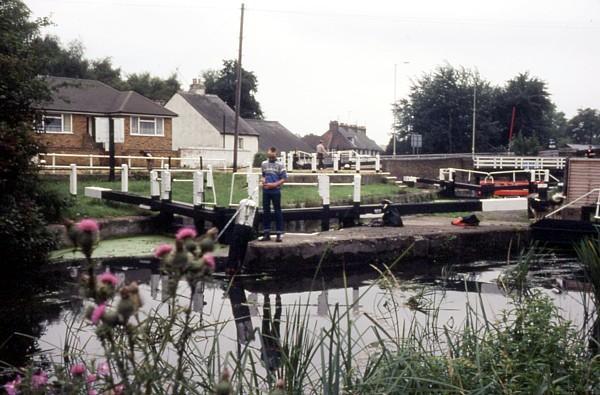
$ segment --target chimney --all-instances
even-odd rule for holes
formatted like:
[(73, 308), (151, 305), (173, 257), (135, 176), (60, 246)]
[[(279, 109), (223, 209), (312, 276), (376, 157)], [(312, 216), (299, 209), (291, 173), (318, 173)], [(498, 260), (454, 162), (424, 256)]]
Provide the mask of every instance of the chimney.
[(337, 131), (338, 129), (338, 122), (336, 121), (330, 121), (329, 126), (329, 130), (332, 131)]
[(357, 129), (357, 131), (365, 135), (366, 135), (366, 127), (364, 126), (358, 126)]
[(202, 80), (201, 76), (200, 78), (193, 78), (192, 83), (189, 89), (189, 93), (200, 95), (204, 95), (205, 93), (205, 87), (202, 81)]

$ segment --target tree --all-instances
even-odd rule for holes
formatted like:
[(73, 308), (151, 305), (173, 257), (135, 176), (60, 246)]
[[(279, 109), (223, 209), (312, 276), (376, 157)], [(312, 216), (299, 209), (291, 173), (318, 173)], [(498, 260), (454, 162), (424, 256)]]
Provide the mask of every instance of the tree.
[(130, 74), (124, 84), (126, 89), (133, 90), (151, 99), (167, 102), (173, 94), (175, 94), (180, 89), (180, 85), (175, 74), (172, 74), (171, 76), (164, 80), (158, 77), (152, 76), (146, 72), (147, 73), (135, 74)]
[(30, 11), (21, 0), (3, 0), (0, 4), (0, 72), (0, 114), (0, 250), (5, 252), (2, 263), (5, 270), (11, 269), (21, 272), (25, 265), (42, 262), (53, 245), (53, 238), (46, 228), (46, 224), (37, 200), (45, 198), (44, 192), (40, 190), (36, 167), (31, 160), (39, 151), (34, 134), (33, 122), (35, 115), (33, 105), (49, 97), (49, 88), (38, 76), (43, 68), (44, 59), (39, 56), (33, 41), (39, 39), (39, 28), (49, 23), (44, 19), (34, 21), (30, 20)]
[(575, 143), (593, 145), (600, 144), (600, 110), (589, 108), (579, 109), (576, 115), (568, 121), (566, 126), (567, 134)]
[(467, 152), (471, 151), (472, 131), (473, 88), (477, 87), (477, 148), (489, 150), (488, 146), (497, 144), (498, 124), (492, 116), (491, 108), (498, 90), (480, 77), (476, 72), (463, 68), (455, 68), (450, 65), (445, 65), (437, 68), (434, 72), (424, 75), (413, 84), (408, 97), (400, 100), (394, 104), (393, 111), (395, 115), (394, 127), (398, 135), (399, 141), (408, 143), (408, 135), (412, 133), (420, 133), (423, 137), (422, 153), (450, 152)]
[(543, 142), (547, 142), (552, 135), (552, 121), (555, 107), (551, 101), (545, 82), (526, 73), (522, 73), (507, 82), (498, 98), (497, 116), (501, 124), (506, 126), (508, 131), (511, 121), (513, 107), (515, 110), (515, 117), (513, 134), (513, 138), (519, 135), (526, 137), (531, 137), (535, 136)]
[(34, 48), (39, 57), (43, 60), (40, 74), (64, 77), (94, 79), (120, 90), (133, 90), (153, 100), (166, 101), (181, 88), (174, 73), (165, 80), (146, 72), (138, 74), (134, 73), (127, 76), (126, 80), (122, 80), (122, 72), (120, 68), (114, 66), (110, 57), (91, 60), (85, 59), (85, 49), (81, 41), (74, 41), (64, 47), (56, 36), (36, 37), (33, 43)]
[[(206, 70), (203, 75), (206, 93), (213, 94), (218, 96), (229, 105), (229, 107), (235, 110), (235, 95), (237, 75), (237, 61), (233, 60), (224, 60), (222, 69), (218, 71), (214, 70)], [(257, 78), (253, 72), (242, 69), (242, 75), (241, 98), (240, 113), (242, 118), (259, 119), (263, 119), (263, 114), (260, 104), (255, 97), (258, 85)]]

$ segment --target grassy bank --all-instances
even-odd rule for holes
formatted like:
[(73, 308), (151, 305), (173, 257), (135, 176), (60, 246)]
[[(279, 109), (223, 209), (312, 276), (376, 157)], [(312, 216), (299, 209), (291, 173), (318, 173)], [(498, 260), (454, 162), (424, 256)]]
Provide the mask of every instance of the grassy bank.
[[(58, 177), (46, 176), (43, 180), (44, 186), (48, 189), (54, 191), (72, 203), (65, 213), (65, 217), (74, 218), (88, 217), (101, 218), (116, 216), (141, 215), (148, 212), (133, 206), (91, 199), (84, 196), (84, 188), (88, 186), (96, 186), (120, 190), (120, 181), (108, 182), (105, 176), (91, 176), (81, 177), (78, 181), (78, 196), (71, 199), (68, 192), (70, 180), (66, 177)], [(378, 202), (385, 198), (392, 200), (398, 200), (409, 194), (419, 192), (416, 188), (400, 188), (393, 184), (381, 183), (362, 185), (363, 203), (373, 203)], [(321, 200), (315, 186), (289, 186), (283, 188), (283, 207), (312, 207), (321, 205)], [(226, 173), (214, 173), (214, 179), (217, 205), (222, 206), (228, 206), (230, 197), (231, 185), (231, 175)], [(192, 182), (173, 182), (172, 200), (188, 203), (192, 203)], [(331, 204), (350, 204), (352, 200), (353, 186), (333, 186), (331, 190)], [(150, 194), (149, 179), (145, 176), (141, 178), (130, 178), (129, 185), (130, 192), (146, 196)], [(237, 202), (247, 195), (244, 177), (238, 177), (234, 186), (233, 202)], [(208, 190), (206, 201), (213, 201), (212, 191)], [(177, 178), (184, 178), (178, 174)]]

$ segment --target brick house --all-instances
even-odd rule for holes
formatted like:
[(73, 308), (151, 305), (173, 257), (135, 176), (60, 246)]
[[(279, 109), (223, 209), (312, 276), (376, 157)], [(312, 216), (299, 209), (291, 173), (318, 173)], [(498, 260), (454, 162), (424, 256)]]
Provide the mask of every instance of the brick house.
[(373, 155), (384, 152), (382, 148), (367, 136), (366, 131), (366, 127), (341, 123), (332, 120), (329, 125), (329, 130), (321, 137), (327, 150), (334, 151), (340, 151), (351, 150), (364, 155)]
[(108, 155), (109, 123), (113, 119), (114, 129), (115, 151), (116, 155), (140, 155), (142, 151), (150, 153), (154, 156), (176, 156), (172, 149), (172, 119), (178, 115), (134, 91), (119, 91), (99, 81), (93, 80), (58, 77), (45, 77), (52, 90), (52, 99), (36, 106), (39, 111), (38, 141), (48, 153), (93, 154)]

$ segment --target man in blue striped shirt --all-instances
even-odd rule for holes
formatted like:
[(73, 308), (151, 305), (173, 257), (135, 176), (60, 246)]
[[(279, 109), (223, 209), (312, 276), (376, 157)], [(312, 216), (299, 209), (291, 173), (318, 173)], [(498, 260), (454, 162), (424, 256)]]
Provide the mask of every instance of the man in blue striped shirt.
[(263, 227), (264, 235), (258, 240), (263, 241), (270, 241), (271, 225), (272, 220), (271, 215), (271, 204), (272, 202), (276, 223), (276, 242), (282, 242), (283, 224), (283, 217), (281, 209), (281, 187), (287, 179), (287, 175), (285, 167), (280, 161), (277, 161), (277, 149), (274, 147), (270, 147), (267, 152), (268, 159), (262, 162), (261, 168), (262, 172), (263, 200)]

